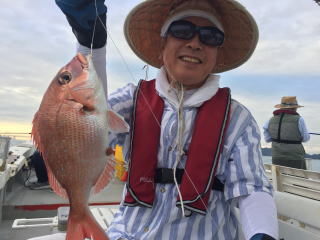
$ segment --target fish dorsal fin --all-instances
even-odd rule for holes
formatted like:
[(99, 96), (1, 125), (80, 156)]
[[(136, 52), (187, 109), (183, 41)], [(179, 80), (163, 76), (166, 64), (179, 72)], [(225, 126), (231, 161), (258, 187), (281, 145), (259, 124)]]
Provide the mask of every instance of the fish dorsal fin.
[(112, 110), (108, 110), (107, 113), (108, 125), (110, 130), (116, 133), (121, 133), (128, 132), (130, 128), (128, 124), (123, 118), (122, 116)]
[(107, 162), (103, 172), (98, 179), (95, 185), (93, 190), (95, 194), (100, 192), (113, 178), (114, 174), (114, 166), (115, 162), (114, 159), (114, 155), (112, 154), (113, 155), (106, 156), (107, 160)]

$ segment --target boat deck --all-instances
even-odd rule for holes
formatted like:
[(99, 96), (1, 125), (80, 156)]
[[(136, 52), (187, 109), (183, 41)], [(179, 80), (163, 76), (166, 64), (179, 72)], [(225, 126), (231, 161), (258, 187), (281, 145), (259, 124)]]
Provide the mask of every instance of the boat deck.
[[(51, 218), (29, 219), (16, 219), (13, 224), (10, 239), (15, 240), (25, 239), (32, 240), (65, 240), (66, 232), (65, 233), (66, 225), (66, 221), (65, 214), (68, 209), (69, 208), (62, 207), (58, 210), (63, 213)], [(117, 210), (118, 205), (101, 206), (93, 206), (90, 208), (97, 221), (100, 225), (106, 232)], [(23, 236), (25, 238), (20, 238)], [(32, 228), (32, 231), (29, 230)]]
[[(11, 187), (12, 191), (7, 192), (5, 197), (4, 206), (18, 206), (22, 207), (35, 206), (33, 207), (40, 206), (59, 205), (68, 204), (68, 200), (64, 199), (53, 193), (51, 189), (32, 190), (24, 186), (22, 182), (14, 182)], [(93, 203), (100, 204), (109, 202), (112, 203), (117, 203), (119, 202), (124, 184), (119, 181), (115, 180), (98, 194), (92, 195), (90, 197), (90, 202)]]
[[(13, 190), (6, 195), (4, 201), (2, 209), (2, 221), (0, 221), (0, 240), (23, 240), (39, 236), (51, 234), (58, 232), (57, 225), (51, 223), (57, 218), (57, 209), (68, 205), (68, 200), (61, 198), (50, 190), (31, 190), (25, 187), (20, 182), (14, 182), (12, 188)], [(113, 216), (114, 211), (109, 213), (103, 209), (112, 207), (117, 209), (117, 205), (120, 201), (124, 184), (122, 182), (114, 180), (114, 181), (98, 194), (91, 196), (89, 202), (96, 219), (104, 226), (105, 230)], [(27, 225), (48, 223), (48, 220), (52, 226), (44, 226), (31, 227)], [(12, 226), (17, 225), (24, 225), (26, 222), (26, 226), (15, 228)], [(103, 205), (102, 210), (98, 210), (101, 205)], [(108, 216), (108, 220), (104, 219)], [(35, 221), (34, 219), (39, 219)]]

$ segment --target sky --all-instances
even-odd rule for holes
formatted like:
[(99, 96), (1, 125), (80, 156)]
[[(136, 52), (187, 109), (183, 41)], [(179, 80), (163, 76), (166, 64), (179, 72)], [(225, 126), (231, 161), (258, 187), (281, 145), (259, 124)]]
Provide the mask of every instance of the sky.
[[(297, 96), (299, 104), (305, 106), (297, 111), (305, 118), (309, 132), (320, 133), (320, 66), (320, 7), (312, 0), (270, 0), (266, 1), (248, 0), (239, 0), (249, 11), (257, 21), (260, 33), (258, 45), (252, 57), (244, 64), (238, 68), (221, 74), (220, 84), (231, 88), (233, 98), (245, 105), (252, 113), (260, 127), (271, 117), (275, 105), (279, 103), (282, 96)], [(50, 82), (61, 67), (65, 65), (76, 53), (76, 40), (64, 16), (53, 0), (31, 0), (19, 0), (19, 4), (11, 0), (1, 0), (0, 17), (0, 52), (2, 56), (0, 60), (0, 133), (7, 132), (30, 132), (32, 119)], [(105, 0), (108, 7), (108, 28), (109, 34), (107, 52), (107, 65), (109, 93), (129, 82), (137, 83), (139, 79), (144, 78), (145, 74), (143, 69), (144, 63), (135, 56), (126, 43), (123, 33), (123, 24), (127, 13), (142, 0), (122, 0), (120, 5), (117, 0)], [(304, 145), (308, 153), (320, 153), (320, 136), (312, 135), (310, 141)], [(158, 69), (150, 68), (149, 78), (155, 77)], [(262, 146), (271, 146), (262, 140)]]

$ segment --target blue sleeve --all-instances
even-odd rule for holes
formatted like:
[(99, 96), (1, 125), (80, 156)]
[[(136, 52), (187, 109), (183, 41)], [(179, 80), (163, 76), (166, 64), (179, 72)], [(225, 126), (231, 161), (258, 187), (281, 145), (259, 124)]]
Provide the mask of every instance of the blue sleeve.
[(271, 137), (268, 129), (270, 120), (268, 120), (268, 122), (267, 120), (263, 126), (263, 132), (264, 138), (266, 142), (271, 142)]
[(107, 9), (107, 8), (104, 4), (104, 0), (96, 0), (97, 5), (97, 9), (96, 10), (95, 1), (93, 0), (55, 0), (57, 4), (64, 14), (68, 17), (72, 18), (77, 24), (81, 28), (90, 30), (92, 27), (92, 23), (95, 19), (97, 15), (100, 15), (106, 13)]
[(301, 117), (300, 116), (298, 124), (299, 130), (301, 134), (302, 138), (302, 141), (305, 142), (310, 140), (310, 135), (307, 129), (304, 119)]
[[(94, 35), (93, 48), (100, 48), (104, 46), (106, 42), (107, 35), (105, 27), (106, 25), (106, 16), (107, 8), (104, 3), (104, 0), (55, 0), (58, 6), (66, 16), (69, 23), (72, 28), (72, 30), (80, 44), (90, 48), (92, 40), (93, 34), (93, 30), (95, 30)], [(95, 27), (95, 22), (97, 23)], [(99, 15), (99, 18), (96, 20)]]
[(262, 240), (263, 238), (263, 234), (257, 234), (253, 236), (250, 240)]
[(253, 236), (250, 240), (275, 240), (275, 239), (265, 234), (260, 234), (262, 233), (258, 234), (257, 234)]

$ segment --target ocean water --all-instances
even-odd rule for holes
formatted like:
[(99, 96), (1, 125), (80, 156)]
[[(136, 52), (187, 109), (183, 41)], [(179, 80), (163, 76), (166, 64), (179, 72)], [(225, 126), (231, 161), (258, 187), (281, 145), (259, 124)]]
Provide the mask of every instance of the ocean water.
[[(307, 170), (318, 172), (320, 172), (320, 159), (313, 159), (307, 158), (306, 161), (307, 166)], [(263, 156), (263, 159), (264, 163), (271, 163), (271, 156)]]

